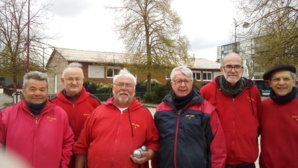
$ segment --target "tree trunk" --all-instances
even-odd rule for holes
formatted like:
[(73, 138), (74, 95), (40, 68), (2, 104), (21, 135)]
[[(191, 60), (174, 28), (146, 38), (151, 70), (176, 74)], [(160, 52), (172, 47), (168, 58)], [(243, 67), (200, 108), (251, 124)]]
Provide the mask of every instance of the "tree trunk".
[(16, 75), (13, 75), (13, 92), (15, 93), (17, 90), (17, 79)]
[(150, 93), (151, 91), (151, 73), (148, 73), (147, 76), (147, 92)]

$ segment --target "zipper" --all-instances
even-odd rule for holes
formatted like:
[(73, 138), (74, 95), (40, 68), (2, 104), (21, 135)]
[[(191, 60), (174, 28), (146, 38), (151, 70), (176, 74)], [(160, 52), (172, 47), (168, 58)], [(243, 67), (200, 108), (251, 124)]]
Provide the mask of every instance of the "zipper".
[(177, 149), (178, 135), (178, 131), (180, 123), (181, 110), (180, 113), (178, 110), (177, 114), (176, 127), (175, 137), (174, 144), (174, 168), (177, 168)]
[(35, 121), (36, 127), (38, 123), (38, 118), (39, 117), (35, 116), (34, 115)]
[(234, 151), (235, 147), (235, 138), (236, 132), (235, 128), (236, 126), (235, 117), (236, 113), (235, 104), (235, 99), (233, 96), (232, 100), (233, 106), (233, 122), (232, 120), (233, 128), (233, 134), (232, 138), (233, 136), (232, 142), (232, 146), (231, 144), (232, 148), (232, 151), (231, 160), (235, 159), (234, 158), (235, 149)]
[[(115, 153), (117, 153), (117, 151), (116, 147), (118, 143), (118, 139), (120, 132), (120, 126), (122, 122), (123, 115), (123, 111), (120, 111), (120, 117), (117, 129), (116, 138), (113, 149), (113, 154), (114, 152), (112, 160), (115, 160)], [(111, 166), (114, 167), (114, 166), (115, 165)]]

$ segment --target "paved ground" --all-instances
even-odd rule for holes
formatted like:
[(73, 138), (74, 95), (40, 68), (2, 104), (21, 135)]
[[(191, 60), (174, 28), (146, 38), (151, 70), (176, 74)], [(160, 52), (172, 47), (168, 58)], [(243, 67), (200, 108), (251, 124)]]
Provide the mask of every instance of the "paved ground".
[(0, 89), (0, 109), (8, 105), (13, 103), (13, 97), (11, 96), (9, 96), (3, 93), (3, 89), (1, 87)]

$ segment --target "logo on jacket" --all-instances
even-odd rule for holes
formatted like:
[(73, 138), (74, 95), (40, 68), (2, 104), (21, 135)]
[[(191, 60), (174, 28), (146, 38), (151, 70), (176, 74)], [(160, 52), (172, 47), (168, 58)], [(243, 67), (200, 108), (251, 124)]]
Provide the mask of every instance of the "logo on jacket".
[(186, 115), (184, 116), (190, 119), (194, 118), (196, 116), (194, 115)]
[(47, 116), (49, 117), (47, 117), (52, 123), (53, 119), (55, 121), (58, 120), (54, 117)]
[(255, 99), (251, 97), (247, 97), (247, 98), (249, 101), (250, 102), (255, 102)]
[(296, 121), (298, 121), (298, 115), (293, 115), (292, 118)]
[(134, 128), (137, 129), (135, 128), (140, 127), (140, 125), (139, 124), (131, 123)]

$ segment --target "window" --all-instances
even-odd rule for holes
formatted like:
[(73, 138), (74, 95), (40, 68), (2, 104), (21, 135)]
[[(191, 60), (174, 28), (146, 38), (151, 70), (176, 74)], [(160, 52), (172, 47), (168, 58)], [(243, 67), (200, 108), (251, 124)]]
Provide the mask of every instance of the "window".
[(166, 80), (170, 80), (170, 73), (166, 73)]
[(214, 72), (214, 78), (217, 76), (221, 75), (221, 72)]
[(212, 72), (205, 72), (207, 71), (203, 72), (203, 81), (211, 81), (212, 79)]
[(119, 73), (120, 69), (120, 67), (107, 67), (107, 78), (112, 78)]
[(168, 70), (170, 69), (166, 69), (165, 72), (165, 78), (166, 80), (170, 80), (170, 76), (172, 69)]
[(104, 67), (102, 66), (92, 65), (88, 65), (88, 78), (104, 78)]
[(201, 81), (201, 72), (199, 71), (193, 71), (193, 76), (194, 80)]

